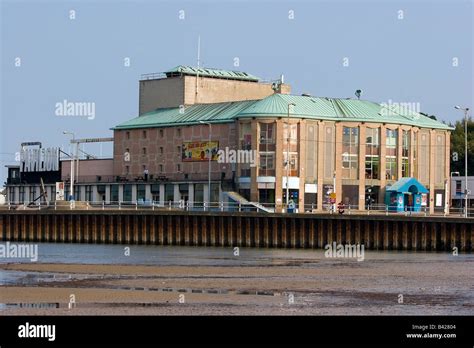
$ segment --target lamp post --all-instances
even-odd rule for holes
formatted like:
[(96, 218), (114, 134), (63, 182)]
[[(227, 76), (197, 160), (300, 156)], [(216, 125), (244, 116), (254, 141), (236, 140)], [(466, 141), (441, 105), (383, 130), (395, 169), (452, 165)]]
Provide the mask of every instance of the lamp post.
[(291, 135), (290, 128), (290, 106), (296, 106), (296, 104), (294, 103), (289, 103), (287, 107), (287, 150), (286, 171), (286, 211), (288, 214), (289, 200), (289, 175), (290, 159), (289, 155), (290, 149), (290, 133)]
[(212, 153), (211, 144), (212, 130), (212, 126), (210, 122), (198, 121), (202, 124), (206, 124), (209, 126), (208, 145), (209, 150), (208, 167), (208, 199), (209, 207), (210, 209), (211, 195), (211, 165)]
[(469, 108), (463, 108), (459, 106), (455, 106), (455, 110), (456, 109), (464, 111), (465, 125), (465, 206), (464, 217), (467, 218), (468, 216), (468, 164), (468, 139), (467, 135), (468, 129), (467, 125), (468, 123), (468, 114)]
[(74, 200), (74, 174), (75, 176), (74, 169), (74, 163), (75, 159), (73, 145), (72, 141), (76, 140), (75, 139), (75, 134), (72, 132), (67, 131), (63, 131), (63, 134), (68, 135), (72, 135), (71, 148), (71, 167), (70, 172), (71, 170), (70, 179), (70, 191), (69, 200)]

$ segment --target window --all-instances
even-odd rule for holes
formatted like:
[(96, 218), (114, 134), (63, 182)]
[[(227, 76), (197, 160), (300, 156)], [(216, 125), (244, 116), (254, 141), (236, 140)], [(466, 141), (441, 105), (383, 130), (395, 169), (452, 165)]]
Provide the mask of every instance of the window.
[(147, 137), (147, 132), (145, 129), (142, 133), (143, 140), (144, 139), (148, 138)]
[(274, 153), (260, 153), (259, 172), (258, 176), (275, 176), (274, 157), (275, 157)]
[(174, 185), (172, 184), (165, 184), (165, 203), (167, 203), (170, 201), (174, 201)]
[(128, 148), (125, 149), (126, 154), (129, 154), (130, 153), (130, 149)]
[[(37, 197), (35, 197), (35, 188), (34, 186), (30, 186), (29, 189), (29, 202), (35, 201), (33, 200)], [(67, 185), (68, 187), (70, 186), (68, 185)]]
[(366, 156), (365, 167), (365, 171), (366, 179), (370, 179), (377, 180), (379, 179), (379, 171), (380, 167), (379, 158), (378, 156)]
[(93, 201), (93, 190), (92, 186), (89, 185), (85, 187), (85, 195), (86, 193), (85, 199), (86, 201), (91, 202)]
[(359, 129), (356, 127), (351, 128), (349, 127), (343, 127), (342, 148), (342, 179), (358, 179), (358, 164), (359, 142)]
[(161, 147), (159, 148), (160, 154), (162, 154), (164, 153), (163, 147)]
[(159, 168), (160, 173), (163, 173), (163, 164), (161, 164), (160, 163)]
[(164, 133), (163, 129), (160, 129), (159, 132), (160, 137), (163, 138), (164, 137)]
[(393, 180), (393, 181), (397, 180), (397, 156), (398, 130), (386, 129), (386, 166), (385, 170), (386, 174), (385, 175), (387, 180)]
[(181, 129), (179, 128), (177, 128), (176, 131), (178, 137), (181, 137)]
[[(290, 140), (290, 144), (294, 144), (297, 143), (297, 135), (298, 125), (295, 123), (291, 124), (291, 122), (289, 126), (290, 130), (289, 135)], [(284, 144), (286, 144), (288, 140), (288, 123), (284, 123), (283, 130), (283, 134)]]
[(413, 165), (413, 176), (416, 178), (418, 178), (417, 161), (417, 140), (418, 134), (417, 132), (413, 132), (413, 143), (411, 149), (412, 149)]
[(146, 189), (144, 184), (138, 184), (137, 187), (137, 201), (145, 201), (146, 197)]
[(128, 130), (126, 133), (126, 139), (129, 140), (130, 138), (130, 133)]
[(178, 163), (176, 167), (178, 172), (181, 172), (181, 165), (179, 164)]
[(410, 175), (409, 160), (410, 138), (410, 132), (403, 129), (402, 134), (402, 177), (409, 177)]
[(146, 147), (143, 147), (142, 150), (142, 155), (146, 155), (147, 154), (147, 150)]
[(25, 201), (25, 188), (22, 184), (19, 188), (19, 203), (24, 203)]
[(179, 156), (181, 156), (181, 146), (177, 146), (177, 151)]
[(55, 186), (51, 186), (50, 188), (51, 194), (49, 198), (49, 200), (53, 202), (56, 201), (56, 188)]
[(123, 201), (126, 202), (131, 202), (132, 200), (132, 186), (131, 184), (127, 184), (123, 186)]
[(117, 185), (111, 185), (111, 193), (110, 191), (111, 196), (110, 198), (111, 202), (118, 202), (119, 200), (119, 186)]
[(125, 172), (127, 176), (130, 172), (130, 167), (129, 166), (125, 166)]
[[(290, 151), (289, 156), (289, 176), (298, 176), (298, 153), (291, 153)], [(287, 152), (284, 152), (284, 173), (283, 173), (286, 177), (287, 171), (288, 160), (287, 162), (288, 155)]]
[(397, 174), (397, 161), (395, 157), (387, 157), (386, 160), (386, 179), (389, 180), (396, 180)]
[(151, 186), (151, 190), (152, 198), (154, 202), (160, 202), (160, 185), (158, 184), (152, 184)]
[(274, 123), (260, 123), (260, 143), (263, 144), (274, 144)]
[(376, 180), (379, 179), (380, 168), (379, 164), (380, 160), (380, 129), (376, 128), (366, 128), (366, 145), (365, 168), (365, 173), (366, 179), (372, 179)]

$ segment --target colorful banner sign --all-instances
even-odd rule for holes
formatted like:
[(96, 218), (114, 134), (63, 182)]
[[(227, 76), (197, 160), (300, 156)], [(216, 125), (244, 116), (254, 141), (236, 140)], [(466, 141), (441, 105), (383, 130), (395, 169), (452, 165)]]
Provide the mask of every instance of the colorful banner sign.
[(210, 153), (212, 153), (211, 161), (215, 161), (218, 159), (219, 141), (210, 141), (212, 142), (205, 141), (203, 142), (198, 141), (194, 142), (184, 142), (182, 148), (182, 162), (208, 161), (209, 159)]

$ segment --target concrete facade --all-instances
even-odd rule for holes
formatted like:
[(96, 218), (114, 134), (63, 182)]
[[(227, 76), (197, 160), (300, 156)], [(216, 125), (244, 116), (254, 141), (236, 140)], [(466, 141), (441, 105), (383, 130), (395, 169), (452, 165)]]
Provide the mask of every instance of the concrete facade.
[[(271, 83), (264, 83), (249, 81), (244, 81), (206, 77), (188, 76), (184, 75), (174, 77), (143, 80), (139, 81), (139, 115), (160, 108), (176, 107), (197, 104), (217, 103), (222, 102), (252, 100), (262, 99), (275, 93)], [(290, 86), (286, 84), (280, 84), (276, 92), (287, 94), (291, 92)]]

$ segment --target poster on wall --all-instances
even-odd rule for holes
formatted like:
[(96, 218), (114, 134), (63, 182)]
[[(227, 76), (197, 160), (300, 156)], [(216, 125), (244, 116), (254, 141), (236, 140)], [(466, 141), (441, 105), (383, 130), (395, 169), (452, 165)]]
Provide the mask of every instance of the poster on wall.
[(427, 194), (423, 194), (425, 193), (421, 194), (421, 206), (427, 206)]
[(184, 142), (182, 148), (182, 162), (191, 162), (208, 161), (211, 153), (212, 155), (211, 160), (215, 161), (218, 159), (219, 141), (213, 141), (210, 142), (206, 141), (202, 142), (198, 141), (193, 142)]
[(60, 201), (64, 200), (64, 182), (56, 182), (56, 201)]
[(436, 199), (435, 206), (440, 207), (442, 206), (442, 194), (438, 193), (436, 195)]

